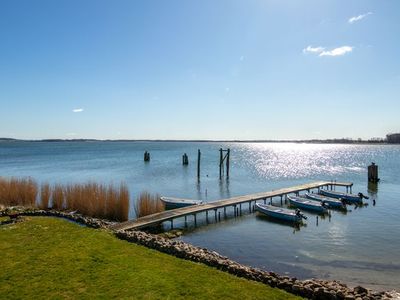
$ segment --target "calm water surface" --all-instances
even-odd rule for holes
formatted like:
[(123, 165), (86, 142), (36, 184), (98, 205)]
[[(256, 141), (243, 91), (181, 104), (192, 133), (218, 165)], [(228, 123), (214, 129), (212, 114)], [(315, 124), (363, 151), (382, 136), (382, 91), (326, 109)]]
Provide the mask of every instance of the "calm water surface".
[[(67, 183), (94, 181), (119, 184), (124, 181), (129, 187), (133, 203), (141, 191), (145, 190), (171, 196), (199, 199), (210, 201), (228, 197), (276, 189), (318, 180), (354, 181), (354, 192), (368, 193), (377, 202), (374, 207), (371, 200), (365, 200), (368, 206), (356, 209), (352, 207), (348, 213), (333, 212), (331, 218), (320, 219), (317, 225), (316, 215), (307, 213), (308, 219), (306, 225), (297, 230), (289, 226), (271, 221), (254, 214), (246, 214), (239, 218), (231, 218), (215, 224), (210, 217), (210, 224), (189, 230), (181, 239), (196, 245), (209, 248), (245, 264), (301, 278), (313, 277), (343, 280), (353, 285), (360, 284), (377, 289), (400, 289), (400, 146), (374, 145), (335, 145), (250, 143), (111, 142), (0, 142), (0, 176), (32, 177), (40, 182)], [(231, 175), (229, 180), (218, 180), (219, 147), (231, 148)], [(376, 188), (367, 184), (367, 166), (373, 161), (378, 163), (381, 181)], [(197, 148), (202, 150), (201, 180), (197, 182), (196, 173)], [(180, 164), (183, 152), (188, 154), (190, 163), (186, 168)], [(146, 165), (143, 161), (144, 150), (151, 151), (151, 162)]]

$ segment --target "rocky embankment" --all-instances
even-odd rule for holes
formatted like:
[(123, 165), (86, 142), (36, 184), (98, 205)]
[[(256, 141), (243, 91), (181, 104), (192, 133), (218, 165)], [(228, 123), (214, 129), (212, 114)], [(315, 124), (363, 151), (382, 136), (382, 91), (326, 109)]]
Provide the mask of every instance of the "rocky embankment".
[(43, 216), (58, 217), (67, 219), (89, 227), (94, 228), (107, 228), (112, 225), (116, 225), (116, 222), (95, 218), (85, 216), (81, 214), (74, 212), (52, 210), (32, 209), (20, 207), (10, 207), (12, 208), (7, 208), (0, 210), (0, 217), (4, 216), (8, 216), (13, 220), (17, 220), (21, 216)]

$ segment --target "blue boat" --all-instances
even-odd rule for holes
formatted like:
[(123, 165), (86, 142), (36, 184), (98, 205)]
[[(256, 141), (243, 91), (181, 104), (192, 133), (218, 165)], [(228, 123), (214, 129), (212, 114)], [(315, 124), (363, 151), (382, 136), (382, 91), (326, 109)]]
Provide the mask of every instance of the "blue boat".
[(291, 205), (300, 208), (321, 213), (327, 213), (328, 211), (326, 207), (321, 202), (308, 199), (303, 197), (297, 196), (288, 196), (289, 201)]
[(256, 203), (256, 210), (261, 213), (266, 215), (267, 216), (284, 221), (295, 223), (299, 223), (302, 222), (303, 217), (305, 219), (307, 218), (297, 209), (295, 210), (278, 207), (264, 204)]
[(160, 200), (165, 203), (166, 209), (172, 209), (185, 207), (194, 205), (198, 205), (202, 204), (202, 201), (200, 200), (195, 200), (185, 199), (166, 197), (160, 197)]
[(318, 194), (312, 193), (307, 193), (305, 194), (306, 198), (328, 204), (329, 206), (329, 208), (346, 209), (346, 205), (344, 202), (344, 201), (329, 197)]
[(361, 203), (363, 198), (367, 198), (368, 200), (368, 197), (366, 197), (361, 193), (357, 194), (359, 195), (345, 193), (341, 192), (325, 190), (321, 189), (320, 192), (320, 194), (325, 196), (335, 198), (344, 200), (349, 202), (350, 203)]

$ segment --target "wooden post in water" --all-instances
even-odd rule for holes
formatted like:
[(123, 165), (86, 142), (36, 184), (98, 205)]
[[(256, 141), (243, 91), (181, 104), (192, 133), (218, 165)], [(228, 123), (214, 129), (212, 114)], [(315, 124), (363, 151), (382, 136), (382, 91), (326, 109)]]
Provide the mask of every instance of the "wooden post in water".
[[(219, 178), (222, 179), (222, 176), (224, 172), (224, 163), (226, 159), (226, 177), (228, 180), (229, 176), (230, 158), (230, 149), (224, 150), (221, 147), (219, 150), (220, 154), (219, 169)], [(222, 153), (226, 152), (226, 154), (225, 155)]]
[(200, 170), (201, 154), (200, 149), (198, 149), (198, 153), (197, 166), (197, 177), (199, 181), (200, 179)]
[(144, 156), (144, 160), (145, 162), (149, 162), (150, 160), (150, 153), (147, 151), (145, 151)]
[(219, 169), (219, 177), (221, 180), (222, 176), (223, 160), (223, 150), (221, 147), (219, 151), (220, 153)]
[(188, 157), (186, 153), (184, 153), (182, 157), (182, 164), (184, 165), (188, 165), (189, 164)]
[(226, 175), (228, 179), (229, 177), (229, 167), (230, 153), (230, 149), (227, 149), (227, 153), (226, 158), (227, 159), (226, 164)]
[(376, 183), (380, 180), (378, 176), (378, 165), (376, 165), (373, 161), (372, 163), (369, 167), (368, 165), (368, 181), (371, 182)]

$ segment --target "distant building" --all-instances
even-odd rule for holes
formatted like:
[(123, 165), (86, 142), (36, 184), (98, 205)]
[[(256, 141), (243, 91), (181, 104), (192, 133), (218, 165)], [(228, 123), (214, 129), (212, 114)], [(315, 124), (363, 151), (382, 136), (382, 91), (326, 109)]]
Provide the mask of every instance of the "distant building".
[(400, 143), (400, 133), (396, 133), (392, 134), (388, 134), (386, 137), (388, 143)]

